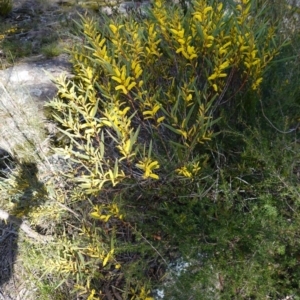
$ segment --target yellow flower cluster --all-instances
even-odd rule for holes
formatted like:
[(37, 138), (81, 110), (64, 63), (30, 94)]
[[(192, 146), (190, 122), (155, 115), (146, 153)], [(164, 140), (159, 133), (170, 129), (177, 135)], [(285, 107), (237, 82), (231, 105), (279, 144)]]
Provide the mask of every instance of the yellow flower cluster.
[[(226, 61), (222, 63), (218, 66), (216, 68), (215, 66), (214, 73), (208, 77), (208, 80), (211, 81), (218, 80), (216, 79), (227, 77), (227, 73), (223, 71), (229, 67), (229, 61)], [(216, 93), (218, 91), (218, 87), (216, 83), (212, 83), (212, 85)]]
[[(60, 84), (59, 96), (70, 103), (69, 107), (57, 100), (52, 103), (59, 113), (55, 117), (66, 130), (66, 134), (73, 140), (84, 139), (87, 143), (76, 152), (71, 146), (63, 150), (65, 155), (94, 163), (85, 169), (92, 171), (90, 175), (84, 174), (78, 180), (83, 188), (92, 193), (102, 188), (105, 181), (115, 185), (124, 178), (133, 176), (134, 171), (129, 169), (135, 165), (143, 171), (143, 178), (159, 179), (155, 171), (160, 168), (158, 153), (150, 153), (146, 156), (141, 154), (138, 145), (148, 148), (153, 136), (161, 138), (161, 145), (169, 156), (174, 151), (192, 153), (193, 149), (211, 139), (212, 135), (209, 126), (213, 121), (210, 116), (211, 107), (219, 95), (225, 96), (232, 76), (239, 77), (242, 88), (247, 82), (253, 90), (258, 89), (263, 79), (263, 70), (275, 53), (268, 50), (269, 45), (262, 47), (258, 39), (266, 33), (258, 35), (254, 29), (251, 17), (251, 1), (243, 0), (233, 8), (233, 15), (229, 17), (221, 3), (196, 0), (191, 4), (189, 13), (184, 15), (182, 10), (168, 7), (163, 0), (155, 0), (152, 12), (152, 16), (138, 23), (134, 20), (116, 19), (110, 22), (100, 34), (92, 19), (87, 19), (84, 23), (84, 34), (89, 44), (80, 54), (76, 50), (74, 54), (76, 64), (76, 84)], [(192, 173), (190, 167), (184, 166), (177, 171), (188, 178)], [(146, 133), (149, 142), (139, 145), (146, 138), (138, 136), (141, 130)], [(107, 144), (112, 145), (110, 153), (104, 152)], [(267, 40), (272, 40), (273, 34), (270, 30)], [(165, 136), (170, 140), (165, 141), (161, 136)], [(92, 148), (94, 144), (98, 145), (97, 149)], [(102, 163), (109, 157), (107, 164)]]
[(159, 179), (159, 176), (156, 174), (152, 172), (160, 167), (158, 161), (152, 161), (151, 158), (145, 158), (144, 160), (140, 161), (139, 162), (139, 163), (135, 165), (140, 169), (144, 171), (143, 178), (146, 179), (151, 178), (155, 179)]
[(113, 204), (105, 204), (94, 206), (93, 209), (94, 211), (90, 214), (92, 218), (98, 219), (106, 223), (107, 222), (108, 222), (111, 217), (114, 217), (121, 220), (123, 219), (123, 215), (121, 214), (118, 205), (115, 203), (111, 203)]
[(166, 33), (167, 29), (166, 27), (167, 23), (167, 12), (165, 8), (164, 1), (162, 0), (155, 0), (154, 2), (154, 6), (152, 10), (152, 12), (155, 17), (156, 18), (161, 31), (164, 33)]
[(211, 6), (207, 6), (203, 3), (196, 2), (195, 5), (195, 11), (192, 15), (192, 20), (193, 22), (191, 27), (192, 29), (193, 36), (197, 36), (199, 33), (201, 37), (201, 41), (203, 44), (203, 49), (207, 48), (211, 48), (213, 46), (213, 42), (215, 39), (213, 32), (215, 25), (213, 21), (212, 22), (213, 18), (216, 22), (217, 20), (215, 14), (212, 7)]
[(131, 90), (136, 84), (133, 77), (133, 81), (132, 79), (129, 75), (127, 70), (126, 65), (123, 65), (120, 70), (117, 66), (114, 66), (113, 68), (114, 74), (111, 78), (118, 83), (120, 84), (115, 87), (115, 90), (121, 90), (126, 96), (130, 90)]
[(185, 34), (185, 29), (183, 28), (182, 27), (180, 23), (179, 23), (176, 29), (170, 29), (170, 30), (174, 35), (175, 38), (179, 44), (179, 46), (176, 51), (176, 53), (181, 53), (186, 59), (191, 60), (198, 57), (196, 53), (195, 47), (190, 45), (191, 39), (192, 41), (192, 36), (190, 35), (186, 37)]
[(161, 54), (160, 49), (158, 46), (161, 41), (162, 40), (157, 37), (158, 33), (155, 28), (156, 27), (155, 24), (152, 23), (148, 24), (146, 22), (148, 29), (148, 40), (147, 44), (145, 48), (148, 54), (158, 57), (162, 56), (162, 52)]
[(196, 163), (192, 163), (187, 166), (183, 166), (180, 168), (176, 169), (176, 171), (178, 174), (183, 176), (187, 178), (192, 178), (196, 176), (199, 172), (201, 168), (199, 165), (199, 161)]

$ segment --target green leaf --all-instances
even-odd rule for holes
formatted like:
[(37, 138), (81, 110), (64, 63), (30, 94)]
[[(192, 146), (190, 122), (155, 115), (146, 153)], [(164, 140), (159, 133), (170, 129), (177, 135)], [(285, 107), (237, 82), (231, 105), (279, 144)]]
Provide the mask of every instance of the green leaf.
[(187, 147), (184, 145), (177, 143), (173, 141), (170, 141), (170, 144), (176, 146), (176, 148), (180, 148), (186, 150)]
[(164, 126), (173, 132), (180, 135), (182, 134), (178, 131), (179, 130), (167, 124), (163, 123), (163, 127)]
[(118, 160), (116, 159), (115, 162), (113, 175), (115, 179), (116, 178), (118, 177)]
[(148, 157), (150, 158), (151, 157), (152, 149), (152, 138), (150, 141), (148, 152)]
[(190, 109), (189, 110), (188, 114), (185, 119), (186, 119), (186, 125), (188, 125), (188, 123), (193, 112), (194, 112), (195, 106), (196, 105), (192, 105)]
[(99, 152), (100, 158), (101, 160), (104, 156), (105, 151), (104, 146), (104, 132), (105, 131), (101, 130), (101, 135), (100, 139)]
[(82, 265), (83, 267), (85, 265), (85, 261), (83, 256), (79, 251), (77, 252)]
[(100, 216), (98, 212), (93, 212), (89, 214), (91, 215), (90, 216), (96, 219), (100, 219)]
[(97, 99), (97, 101), (94, 106), (91, 110), (89, 114), (90, 117), (93, 118), (94, 118), (97, 112), (99, 103), (99, 99)]

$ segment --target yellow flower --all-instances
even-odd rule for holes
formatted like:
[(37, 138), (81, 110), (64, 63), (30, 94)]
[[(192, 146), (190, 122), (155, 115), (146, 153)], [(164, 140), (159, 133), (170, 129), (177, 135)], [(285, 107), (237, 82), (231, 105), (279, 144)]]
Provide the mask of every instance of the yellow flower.
[(192, 94), (188, 94), (186, 98), (185, 97), (185, 101), (189, 102), (190, 101), (191, 101), (193, 97)]
[(146, 179), (148, 178), (159, 179), (159, 177), (158, 175), (153, 173), (153, 170), (157, 169), (160, 167), (158, 162), (156, 161), (152, 161), (151, 158), (145, 158), (143, 161), (139, 161), (139, 163), (135, 165), (138, 167), (138, 168), (143, 170), (144, 171), (143, 178)]
[(210, 76), (208, 78), (209, 81), (213, 80), (217, 78), (217, 74), (215, 73)]
[(115, 34), (116, 33), (118, 29), (117, 28), (114, 24), (110, 24), (109, 26), (113, 33)]
[(131, 69), (134, 71), (134, 75), (135, 79), (138, 79), (142, 73), (143, 71), (141, 67), (139, 62), (133, 61), (131, 65)]
[(221, 70), (222, 70), (228, 67), (229, 66), (229, 62), (227, 61), (226, 61), (220, 65), (219, 68)]
[(210, 7), (206, 7), (203, 12), (205, 13), (203, 14), (209, 13), (207, 12), (212, 11), (212, 7), (208, 6)]
[(145, 118), (145, 120), (151, 118), (153, 118), (159, 109), (160, 109), (161, 105), (157, 104), (154, 104), (156, 105), (150, 107), (151, 110), (149, 110), (143, 111), (143, 115)]
[(175, 170), (179, 175), (183, 175), (185, 177), (190, 178), (192, 177), (192, 173), (189, 171), (188, 170), (185, 166), (184, 166), (180, 168)]
[(227, 76), (227, 74), (226, 73), (222, 73), (223, 70), (229, 66), (229, 61), (226, 61), (219, 66), (215, 68), (214, 73), (210, 76), (208, 78), (209, 81), (214, 80), (218, 78), (223, 78)]
[(194, 19), (194, 20), (198, 20), (200, 22), (204, 21), (203, 20), (202, 13), (198, 12), (196, 12), (192, 14)]
[(189, 59), (192, 60), (193, 58), (197, 58), (197, 53), (196, 55), (195, 47), (193, 46), (189, 46), (188, 44), (187, 48), (187, 52), (189, 56)]
[[(135, 85), (136, 87), (136, 82), (134, 81), (130, 81), (135, 79), (129, 76), (127, 78), (127, 72), (126, 67), (124, 64), (120, 70), (117, 66), (114, 66), (114, 70), (115, 76), (114, 74), (111, 78), (120, 84), (115, 87), (115, 90), (122, 90), (122, 92), (126, 95), (128, 94), (128, 90), (129, 92)], [(138, 71), (139, 72), (140, 72), (139, 68)]]
[(123, 25), (119, 25), (118, 27), (113, 24), (110, 24), (109, 27), (115, 35), (117, 31), (118, 31), (123, 27), (125, 26)]
[(189, 164), (188, 167), (184, 166), (180, 168), (175, 170), (178, 174), (183, 176), (187, 178), (191, 178), (198, 174), (199, 170), (200, 172), (201, 167), (199, 167), (199, 162), (191, 164)]
[(170, 29), (170, 31), (180, 38), (183, 39), (184, 37), (184, 29), (180, 30), (178, 30), (178, 31), (174, 29)]
[(162, 6), (162, 4), (161, 0), (157, 0), (155, 1), (155, 5), (157, 8), (161, 8)]
[(254, 90), (258, 90), (257, 89), (263, 80), (263, 78), (262, 77), (258, 78), (252, 85), (252, 89)]
[(193, 170), (192, 170), (194, 174), (196, 174), (200, 171), (201, 167), (199, 167), (199, 162), (195, 163), (194, 163), (192, 167), (193, 167)]

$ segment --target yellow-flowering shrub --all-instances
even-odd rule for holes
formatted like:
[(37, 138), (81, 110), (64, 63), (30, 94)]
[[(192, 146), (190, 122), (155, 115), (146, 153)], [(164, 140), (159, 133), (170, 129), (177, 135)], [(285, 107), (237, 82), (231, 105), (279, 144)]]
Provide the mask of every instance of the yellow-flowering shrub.
[[(68, 175), (91, 201), (91, 217), (103, 223), (128, 224), (115, 204), (99, 203), (102, 195), (110, 194), (132, 185), (164, 186), (168, 181), (185, 179), (194, 182), (201, 172), (202, 163), (199, 158), (207, 142), (213, 137), (213, 126), (218, 120), (213, 117), (222, 104), (231, 100), (237, 92), (250, 90), (258, 91), (263, 78), (264, 70), (280, 49), (274, 42), (275, 29), (267, 24), (256, 25), (251, 0), (245, 0), (226, 10), (221, 2), (196, 0), (190, 5), (185, 14), (179, 6), (166, 6), (162, 0), (155, 0), (147, 18), (140, 19), (128, 18), (107, 19), (100, 25), (90, 18), (84, 17), (82, 28), (83, 45), (75, 47), (71, 52), (75, 77), (69, 78), (63, 75), (57, 79), (58, 95), (49, 104), (61, 132), (69, 141), (56, 151), (74, 163), (74, 172)], [(89, 235), (92, 244), (61, 251), (65, 253), (80, 251), (77, 261), (83, 260), (82, 255), (96, 261), (105, 268), (108, 264), (118, 270), (120, 266), (113, 247), (97, 246), (97, 230), (85, 230), (82, 235)], [(94, 299), (95, 288), (90, 274), (85, 283), (77, 278), (77, 283), (81, 290), (92, 295), (89, 299)], [(70, 271), (69, 255), (63, 254), (62, 263), (52, 263), (59, 270), (66, 264), (64, 271), (76, 277), (77, 268), (74, 264)]]
[[(88, 194), (98, 194), (105, 185), (110, 184), (114, 186), (125, 179), (143, 180), (149, 178), (157, 179), (171, 170), (178, 170), (194, 157), (194, 150), (212, 138), (211, 124), (216, 121), (212, 119), (212, 112), (224, 101), (232, 95), (226, 94), (233, 78), (239, 77), (239, 86), (234, 87), (235, 92), (247, 86), (254, 90), (258, 90), (263, 78), (263, 71), (279, 49), (273, 43), (274, 29), (263, 24), (256, 33), (254, 22), (251, 16), (251, 1), (244, 0), (229, 12), (225, 11), (222, 3), (199, 1), (193, 3), (188, 13), (184, 15), (179, 7), (165, 7), (162, 1), (155, 1), (150, 17), (139, 22), (133, 19), (121, 19), (107, 21), (99, 31), (95, 22), (87, 17), (83, 22), (83, 33), (86, 43), (85, 47), (76, 47), (72, 53), (75, 75), (72, 80), (62, 77), (57, 80), (58, 97), (49, 104), (54, 110), (54, 117), (61, 126), (61, 131), (70, 138), (70, 144), (58, 151), (82, 166), (74, 178)], [(172, 163), (171, 169), (166, 170), (160, 166), (160, 156), (168, 157)]]

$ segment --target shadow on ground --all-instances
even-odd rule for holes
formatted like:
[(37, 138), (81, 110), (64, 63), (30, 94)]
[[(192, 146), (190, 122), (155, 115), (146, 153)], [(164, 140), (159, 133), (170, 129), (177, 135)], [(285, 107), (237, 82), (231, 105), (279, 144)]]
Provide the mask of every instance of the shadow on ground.
[[(0, 300), (8, 300), (12, 299), (29, 300), (33, 299), (31, 294), (29, 297), (25, 284), (27, 278), (23, 278), (23, 281), (15, 277), (22, 276), (22, 274), (16, 274), (15, 265), (23, 262), (17, 261), (18, 253), (18, 241), (20, 237), (25, 235), (25, 238), (34, 238), (28, 237), (28, 233), (23, 229), (26, 217), (31, 210), (41, 205), (46, 198), (46, 190), (43, 183), (38, 180), (38, 172), (37, 165), (31, 162), (27, 163), (19, 163), (15, 160), (4, 150), (0, 148), (0, 179), (1, 189), (7, 188), (7, 193), (12, 194), (9, 198), (15, 204), (9, 215), (4, 211), (0, 210), (0, 215), (1, 219), (0, 224)], [(31, 229), (36, 230), (36, 228)]]

